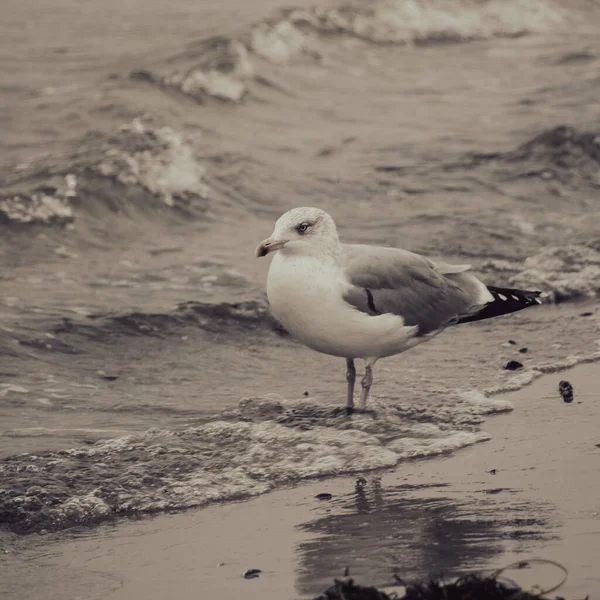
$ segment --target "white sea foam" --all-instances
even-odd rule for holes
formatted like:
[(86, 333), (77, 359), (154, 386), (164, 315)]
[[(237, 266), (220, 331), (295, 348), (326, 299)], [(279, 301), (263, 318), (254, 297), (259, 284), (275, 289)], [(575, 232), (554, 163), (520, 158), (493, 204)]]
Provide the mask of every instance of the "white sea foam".
[(556, 3), (546, 0), (490, 0), (486, 1), (450, 0), (380, 0), (380, 1), (331, 9), (294, 10), (289, 12), (283, 20), (258, 24), (252, 31), (250, 47), (253, 52), (276, 63), (284, 63), (303, 53), (320, 56), (323, 48), (318, 36), (336, 34), (350, 35), (373, 43), (398, 44), (431, 43), (443, 41), (465, 41), (502, 36), (508, 36), (555, 31), (569, 22), (569, 13)]
[(0, 491), (0, 506), (19, 530), (27, 531), (97, 522), (116, 515), (144, 513), (185, 508), (258, 495), (282, 485), (287, 485), (307, 479), (365, 472), (393, 467), (402, 461), (442, 455), (491, 438), (481, 427), (483, 416), (512, 410), (511, 402), (490, 395), (521, 387), (542, 374), (600, 358), (600, 350), (588, 356), (571, 356), (560, 362), (529, 369), (513, 376), (504, 386), (484, 391), (470, 390), (440, 397), (426, 406), (372, 399), (372, 410), (348, 417), (342, 409), (314, 404), (308, 400), (290, 402), (278, 396), (243, 399), (236, 410), (225, 411), (215, 421), (177, 431), (154, 428), (144, 433), (119, 437), (84, 447), (35, 455), (23, 454), (0, 463), (0, 473), (6, 485)]
[(0, 197), (0, 217), (15, 223), (57, 224), (62, 225), (72, 222), (74, 218), (74, 210), (70, 202), (77, 196), (77, 180), (74, 175), (70, 174), (60, 179), (54, 178), (57, 182), (48, 181), (44, 191), (34, 191), (30, 193), (18, 193)]
[(535, 286), (553, 293), (556, 299), (561, 300), (577, 297), (594, 297), (600, 293), (600, 253), (592, 248), (579, 245), (570, 245), (545, 248), (533, 256), (527, 258), (521, 271), (511, 279), (511, 283), (516, 286)]
[[(102, 162), (97, 166), (97, 170), (104, 176), (117, 178), (123, 184), (141, 186), (162, 199), (167, 206), (175, 206), (175, 197), (190, 194), (205, 198), (209, 196), (209, 188), (205, 181), (205, 168), (196, 159), (192, 145), (184, 137), (181, 133), (169, 127), (153, 128), (141, 119), (137, 118), (119, 128), (124, 140), (122, 148), (117, 144), (108, 149)], [(131, 139), (125, 140), (126, 135)]]

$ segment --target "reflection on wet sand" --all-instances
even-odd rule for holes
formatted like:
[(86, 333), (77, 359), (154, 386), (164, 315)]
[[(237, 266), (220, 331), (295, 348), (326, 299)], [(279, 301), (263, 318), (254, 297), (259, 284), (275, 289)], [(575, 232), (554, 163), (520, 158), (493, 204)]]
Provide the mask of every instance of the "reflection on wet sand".
[[(498, 489), (486, 489), (476, 496), (452, 498), (453, 490), (446, 484), (383, 486), (380, 477), (358, 478), (354, 493), (332, 501), (332, 510), (327, 515), (299, 525), (302, 530), (315, 534), (313, 538), (300, 544), (298, 550), (301, 562), (296, 585), (302, 594), (319, 594), (347, 569), (359, 581), (380, 586), (391, 585), (395, 571), (405, 581), (439, 575), (454, 575), (471, 571), (490, 562), (505, 551), (505, 539), (517, 539), (525, 542), (549, 540), (555, 536), (556, 523), (552, 505), (533, 506), (518, 500), (510, 503), (498, 501)], [(517, 490), (510, 490), (512, 498)]]

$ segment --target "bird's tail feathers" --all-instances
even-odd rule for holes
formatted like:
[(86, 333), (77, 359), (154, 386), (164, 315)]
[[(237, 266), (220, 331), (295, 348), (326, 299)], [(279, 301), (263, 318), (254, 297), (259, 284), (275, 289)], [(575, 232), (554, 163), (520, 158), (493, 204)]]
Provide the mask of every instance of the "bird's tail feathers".
[(545, 292), (487, 286), (488, 291), (492, 294), (493, 300), (485, 305), (482, 309), (472, 314), (467, 315), (457, 318), (456, 324), (481, 320), (503, 315), (522, 310), (531, 306), (542, 304), (542, 299), (548, 295)]

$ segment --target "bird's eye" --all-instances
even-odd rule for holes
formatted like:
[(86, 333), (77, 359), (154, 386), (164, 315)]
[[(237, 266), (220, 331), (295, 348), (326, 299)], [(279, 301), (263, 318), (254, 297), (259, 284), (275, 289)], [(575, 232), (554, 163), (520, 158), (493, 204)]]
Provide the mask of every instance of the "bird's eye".
[(302, 234), (306, 232), (309, 227), (309, 223), (304, 222), (297, 226), (297, 229), (298, 233)]

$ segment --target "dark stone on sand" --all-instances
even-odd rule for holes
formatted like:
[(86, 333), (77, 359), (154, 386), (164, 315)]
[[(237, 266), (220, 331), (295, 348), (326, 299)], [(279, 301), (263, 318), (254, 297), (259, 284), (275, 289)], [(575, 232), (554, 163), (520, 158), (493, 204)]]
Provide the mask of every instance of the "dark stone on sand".
[(565, 403), (571, 403), (573, 400), (573, 387), (571, 383), (564, 380), (559, 382), (558, 390), (561, 396)]
[(516, 345), (517, 342), (514, 340), (510, 339), (509, 338), (508, 343), (512, 345)]
[(258, 569), (248, 569), (248, 570), (244, 572), (243, 577), (246, 579), (251, 579), (258, 578), (262, 570)]
[(528, 352), (528, 348), (527, 347), (523, 347), (518, 349), (519, 353), (526, 353)]
[(587, 311), (580, 314), (581, 317), (586, 317), (593, 316), (594, 314), (594, 313), (590, 311)]
[(523, 368), (523, 364), (518, 361), (513, 360), (509, 360), (504, 367), (504, 369), (513, 371), (519, 369)]
[(325, 500), (331, 500), (333, 496), (331, 493), (320, 493), (315, 496), (316, 499), (324, 501)]
[(487, 472), (493, 475), (495, 475), (497, 473), (497, 469), (494, 468)]
[(306, 397), (309, 396), (309, 392), (308, 391), (304, 391), (303, 395)]

